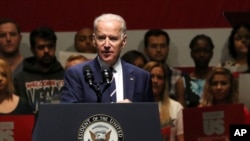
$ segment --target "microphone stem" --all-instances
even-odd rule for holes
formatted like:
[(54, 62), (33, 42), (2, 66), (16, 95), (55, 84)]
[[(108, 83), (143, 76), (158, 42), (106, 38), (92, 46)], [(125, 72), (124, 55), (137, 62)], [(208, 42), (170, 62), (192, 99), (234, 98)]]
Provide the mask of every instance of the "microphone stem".
[(97, 103), (101, 103), (102, 101), (102, 94), (100, 89), (99, 84), (97, 84), (97, 88), (96, 92), (97, 96)]

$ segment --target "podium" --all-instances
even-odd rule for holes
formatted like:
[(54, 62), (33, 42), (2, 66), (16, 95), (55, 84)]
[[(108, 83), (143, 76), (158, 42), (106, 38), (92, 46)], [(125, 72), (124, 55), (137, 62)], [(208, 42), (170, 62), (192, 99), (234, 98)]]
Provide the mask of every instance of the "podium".
[(96, 103), (78, 103), (76, 104), (41, 104), (36, 124), (34, 130), (32, 138), (33, 141), (53, 141), (57, 140), (64, 141), (92, 141), (104, 139), (108, 141), (137, 141), (141, 140), (146, 141), (161, 141), (160, 123), (159, 116), (158, 103), (111, 103), (107, 104), (103, 103), (100, 104)]

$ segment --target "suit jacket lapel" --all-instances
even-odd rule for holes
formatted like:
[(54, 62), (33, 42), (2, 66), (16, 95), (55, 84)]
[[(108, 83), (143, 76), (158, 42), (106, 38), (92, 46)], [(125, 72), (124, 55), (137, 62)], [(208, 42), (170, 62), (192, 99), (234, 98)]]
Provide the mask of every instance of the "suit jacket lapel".
[(93, 66), (93, 71), (92, 69), (93, 73), (93, 74), (95, 78), (95, 82), (100, 83), (102, 81), (102, 77), (101, 72), (102, 74), (101, 69), (101, 67), (98, 61), (97, 57), (92, 61), (94, 61)]
[(123, 72), (123, 77), (124, 93), (124, 99), (129, 98), (129, 99), (133, 98), (134, 93), (135, 81), (135, 76), (133, 74), (133, 70), (129, 67), (128, 67), (126, 63), (125, 64), (123, 60), (122, 62)]
[(93, 61), (95, 62), (91, 64), (93, 64), (92, 68), (93, 66), (93, 74), (95, 78), (95, 82), (100, 84), (99, 87), (101, 91), (102, 94), (104, 95), (107, 90), (103, 91), (106, 85), (105, 84), (101, 84), (103, 81), (102, 73), (102, 69), (98, 61), (97, 56)]

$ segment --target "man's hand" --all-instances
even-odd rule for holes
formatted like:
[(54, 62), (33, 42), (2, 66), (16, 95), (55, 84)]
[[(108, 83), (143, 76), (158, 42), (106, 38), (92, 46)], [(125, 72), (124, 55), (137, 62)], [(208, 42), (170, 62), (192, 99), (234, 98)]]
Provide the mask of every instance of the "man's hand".
[(133, 103), (128, 99), (123, 99), (125, 100), (117, 101), (117, 103)]

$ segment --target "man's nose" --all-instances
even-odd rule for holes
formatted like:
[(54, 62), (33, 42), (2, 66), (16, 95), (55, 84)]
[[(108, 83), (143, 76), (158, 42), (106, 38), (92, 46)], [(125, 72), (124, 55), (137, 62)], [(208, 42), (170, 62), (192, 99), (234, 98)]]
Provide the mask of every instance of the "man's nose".
[(89, 43), (93, 42), (92, 41), (92, 39), (93, 38), (90, 37), (86, 38), (86, 42)]
[(50, 50), (48, 46), (45, 46), (44, 48), (44, 52), (49, 52), (49, 50)]
[(109, 38), (106, 38), (105, 41), (104, 45), (106, 46), (104, 47), (109, 47), (110, 46), (110, 42)]
[(6, 34), (6, 39), (7, 41), (11, 41), (11, 36), (8, 34)]

